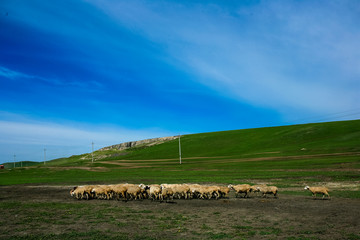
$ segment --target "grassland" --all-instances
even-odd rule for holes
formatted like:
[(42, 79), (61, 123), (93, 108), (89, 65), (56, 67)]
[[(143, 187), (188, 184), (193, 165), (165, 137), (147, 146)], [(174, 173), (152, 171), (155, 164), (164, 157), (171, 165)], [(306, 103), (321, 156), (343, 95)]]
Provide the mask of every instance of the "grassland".
[(51, 161), (38, 166), (8, 169), (0, 172), (0, 185), (23, 184), (59, 184), (104, 183), (131, 182), (159, 183), (194, 182), (205, 183), (212, 182), (225, 184), (230, 183), (271, 183), (290, 190), (303, 184), (326, 183), (342, 183), (349, 185), (348, 189), (339, 188), (335, 190), (351, 190), (360, 180), (360, 120), (350, 121), (334, 122), (252, 129), (185, 135), (181, 137), (182, 157), (182, 165), (179, 164), (178, 139), (150, 147), (139, 147), (120, 151), (116, 150), (100, 151), (94, 151), (95, 162), (91, 163), (91, 154), (85, 154)]
[[(11, 168), (0, 171), (0, 239), (180, 239), (356, 239), (360, 239), (360, 224), (358, 220), (360, 209), (360, 120), (351, 121), (311, 124), (186, 135), (181, 137), (182, 155), (182, 165), (179, 164), (178, 139), (150, 147), (142, 146), (121, 151), (113, 150), (94, 152), (95, 163), (91, 163), (91, 153), (51, 161), (32, 166)], [(142, 183), (182, 183), (186, 182), (226, 184), (232, 183), (271, 184), (279, 187), (279, 199), (265, 199), (253, 196), (248, 199), (231, 198), (216, 201), (192, 200), (180, 200), (173, 204), (154, 202), (148, 200), (123, 202), (98, 200), (80, 201), (70, 198), (69, 193), (70, 186), (94, 183), (120, 183), (119, 182)], [(302, 188), (306, 185), (324, 185), (330, 188), (332, 200), (316, 201)]]

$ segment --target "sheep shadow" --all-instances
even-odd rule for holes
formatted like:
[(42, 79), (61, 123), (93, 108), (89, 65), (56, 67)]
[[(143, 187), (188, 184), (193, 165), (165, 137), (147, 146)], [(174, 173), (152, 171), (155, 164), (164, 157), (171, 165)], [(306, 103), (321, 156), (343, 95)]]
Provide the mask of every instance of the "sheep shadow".
[(176, 204), (178, 203), (174, 201), (170, 201), (166, 200), (167, 201), (160, 201), (160, 203), (165, 203), (172, 204)]
[(319, 201), (327, 201), (331, 200), (331, 198), (325, 197), (326, 198), (318, 197), (307, 197), (308, 200)]
[(319, 200), (324, 201), (328, 201), (332, 199), (330, 198), (315, 198), (311, 199), (316, 201)]

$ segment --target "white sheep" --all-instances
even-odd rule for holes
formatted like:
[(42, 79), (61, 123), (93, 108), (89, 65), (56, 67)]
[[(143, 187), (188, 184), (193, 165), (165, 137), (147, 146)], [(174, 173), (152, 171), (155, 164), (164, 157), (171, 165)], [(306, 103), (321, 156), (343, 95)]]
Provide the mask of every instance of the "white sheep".
[(117, 200), (120, 200), (120, 198), (124, 198), (125, 200), (126, 196), (126, 193), (128, 188), (129, 187), (123, 184), (117, 184), (115, 185), (110, 185), (110, 188), (111, 186), (113, 196), (116, 197)]
[(252, 185), (250, 188), (250, 192), (256, 193), (255, 194), (256, 196), (258, 192), (260, 192), (259, 188), (260, 189), (262, 187), (266, 187), (266, 185), (263, 184), (259, 185)]
[(138, 186), (128, 186), (126, 194), (126, 199), (129, 200), (129, 199), (132, 200), (134, 199), (135, 200), (144, 198), (142, 196), (142, 189)]
[(111, 199), (112, 197), (112, 190), (111, 186), (105, 185), (96, 185), (98, 186), (94, 186), (91, 191), (92, 196), (97, 198), (100, 199)]
[(237, 198), (240, 193), (245, 193), (244, 198), (248, 197), (248, 195), (251, 190), (251, 186), (248, 184), (233, 185), (229, 184), (231, 185), (228, 185), (228, 189), (229, 188), (234, 190), (236, 195), (235, 195)]
[(190, 189), (189, 199), (190, 198), (196, 198), (198, 197), (197, 194), (198, 191), (197, 190), (202, 187), (201, 185), (197, 184), (187, 184), (187, 185)]
[(193, 196), (196, 196), (201, 199), (210, 199), (213, 197), (215, 197), (217, 199), (218, 199), (220, 195), (219, 190), (220, 190), (218, 186), (204, 186), (198, 185), (200, 186), (193, 186), (192, 189)]
[(330, 198), (330, 196), (328, 192), (329, 192), (329, 189), (325, 187), (313, 187), (305, 186), (304, 190), (308, 190), (312, 192), (312, 196), (315, 197), (316, 197), (317, 192), (318, 193), (323, 195), (322, 199), (324, 199), (325, 195), (329, 198)]
[(275, 198), (277, 198), (278, 188), (275, 186), (258, 186), (257, 188), (256, 186), (256, 191), (260, 191), (263, 195), (263, 197), (266, 197), (266, 194), (273, 194)]
[(189, 185), (185, 184), (161, 184), (161, 188), (167, 188), (172, 189), (174, 197), (181, 199), (181, 198), (188, 199), (188, 198), (190, 194), (190, 189)]
[(154, 185), (149, 185), (149, 198), (152, 200), (160, 200), (161, 196), (161, 194), (162, 190), (160, 185), (152, 184)]
[(173, 200), (174, 194), (173, 190), (170, 188), (165, 187), (161, 187), (161, 192), (160, 199), (162, 202), (165, 198), (165, 200), (171, 199), (169, 200)]
[(70, 190), (70, 194), (73, 198), (74, 197), (79, 200), (81, 199), (85, 199), (88, 200), (92, 197), (91, 192), (93, 186), (89, 185), (84, 185), (86, 186), (80, 186), (74, 187), (74, 188)]
[(141, 194), (143, 199), (147, 199), (149, 196), (149, 191), (150, 187), (147, 185), (141, 183), (142, 184), (139, 184), (140, 189), (141, 187)]

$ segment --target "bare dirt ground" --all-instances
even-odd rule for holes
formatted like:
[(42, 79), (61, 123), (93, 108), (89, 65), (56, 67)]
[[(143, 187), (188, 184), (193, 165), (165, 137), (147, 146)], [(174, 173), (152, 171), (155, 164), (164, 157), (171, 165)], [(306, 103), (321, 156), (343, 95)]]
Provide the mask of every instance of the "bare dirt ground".
[(237, 198), (232, 194), (228, 199), (210, 200), (176, 200), (171, 203), (161, 203), (148, 200), (126, 202), (113, 200), (75, 200), (69, 196), (70, 186), (0, 186), (0, 239), (45, 239), (97, 239), (101, 238), (114, 239), (360, 239), (360, 199), (333, 198), (329, 200), (313, 199), (308, 192), (301, 196), (285, 195), (280, 194), (277, 199), (271, 197), (265, 198), (254, 196), (247, 199)]

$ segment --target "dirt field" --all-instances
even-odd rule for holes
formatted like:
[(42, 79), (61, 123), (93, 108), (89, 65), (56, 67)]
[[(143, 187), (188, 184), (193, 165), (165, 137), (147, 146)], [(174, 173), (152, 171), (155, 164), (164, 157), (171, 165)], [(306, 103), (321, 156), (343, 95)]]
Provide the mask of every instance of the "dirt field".
[(254, 196), (248, 199), (236, 198), (232, 194), (229, 199), (211, 200), (176, 200), (172, 203), (161, 203), (148, 200), (127, 202), (112, 200), (76, 200), (70, 197), (69, 192), (71, 187), (47, 186), (0, 186), (0, 239), (97, 239), (101, 238), (112, 239), (360, 239), (360, 199), (333, 198), (328, 200), (313, 199), (308, 192), (302, 196), (284, 195), (280, 192), (278, 200), (271, 197), (265, 199)]

